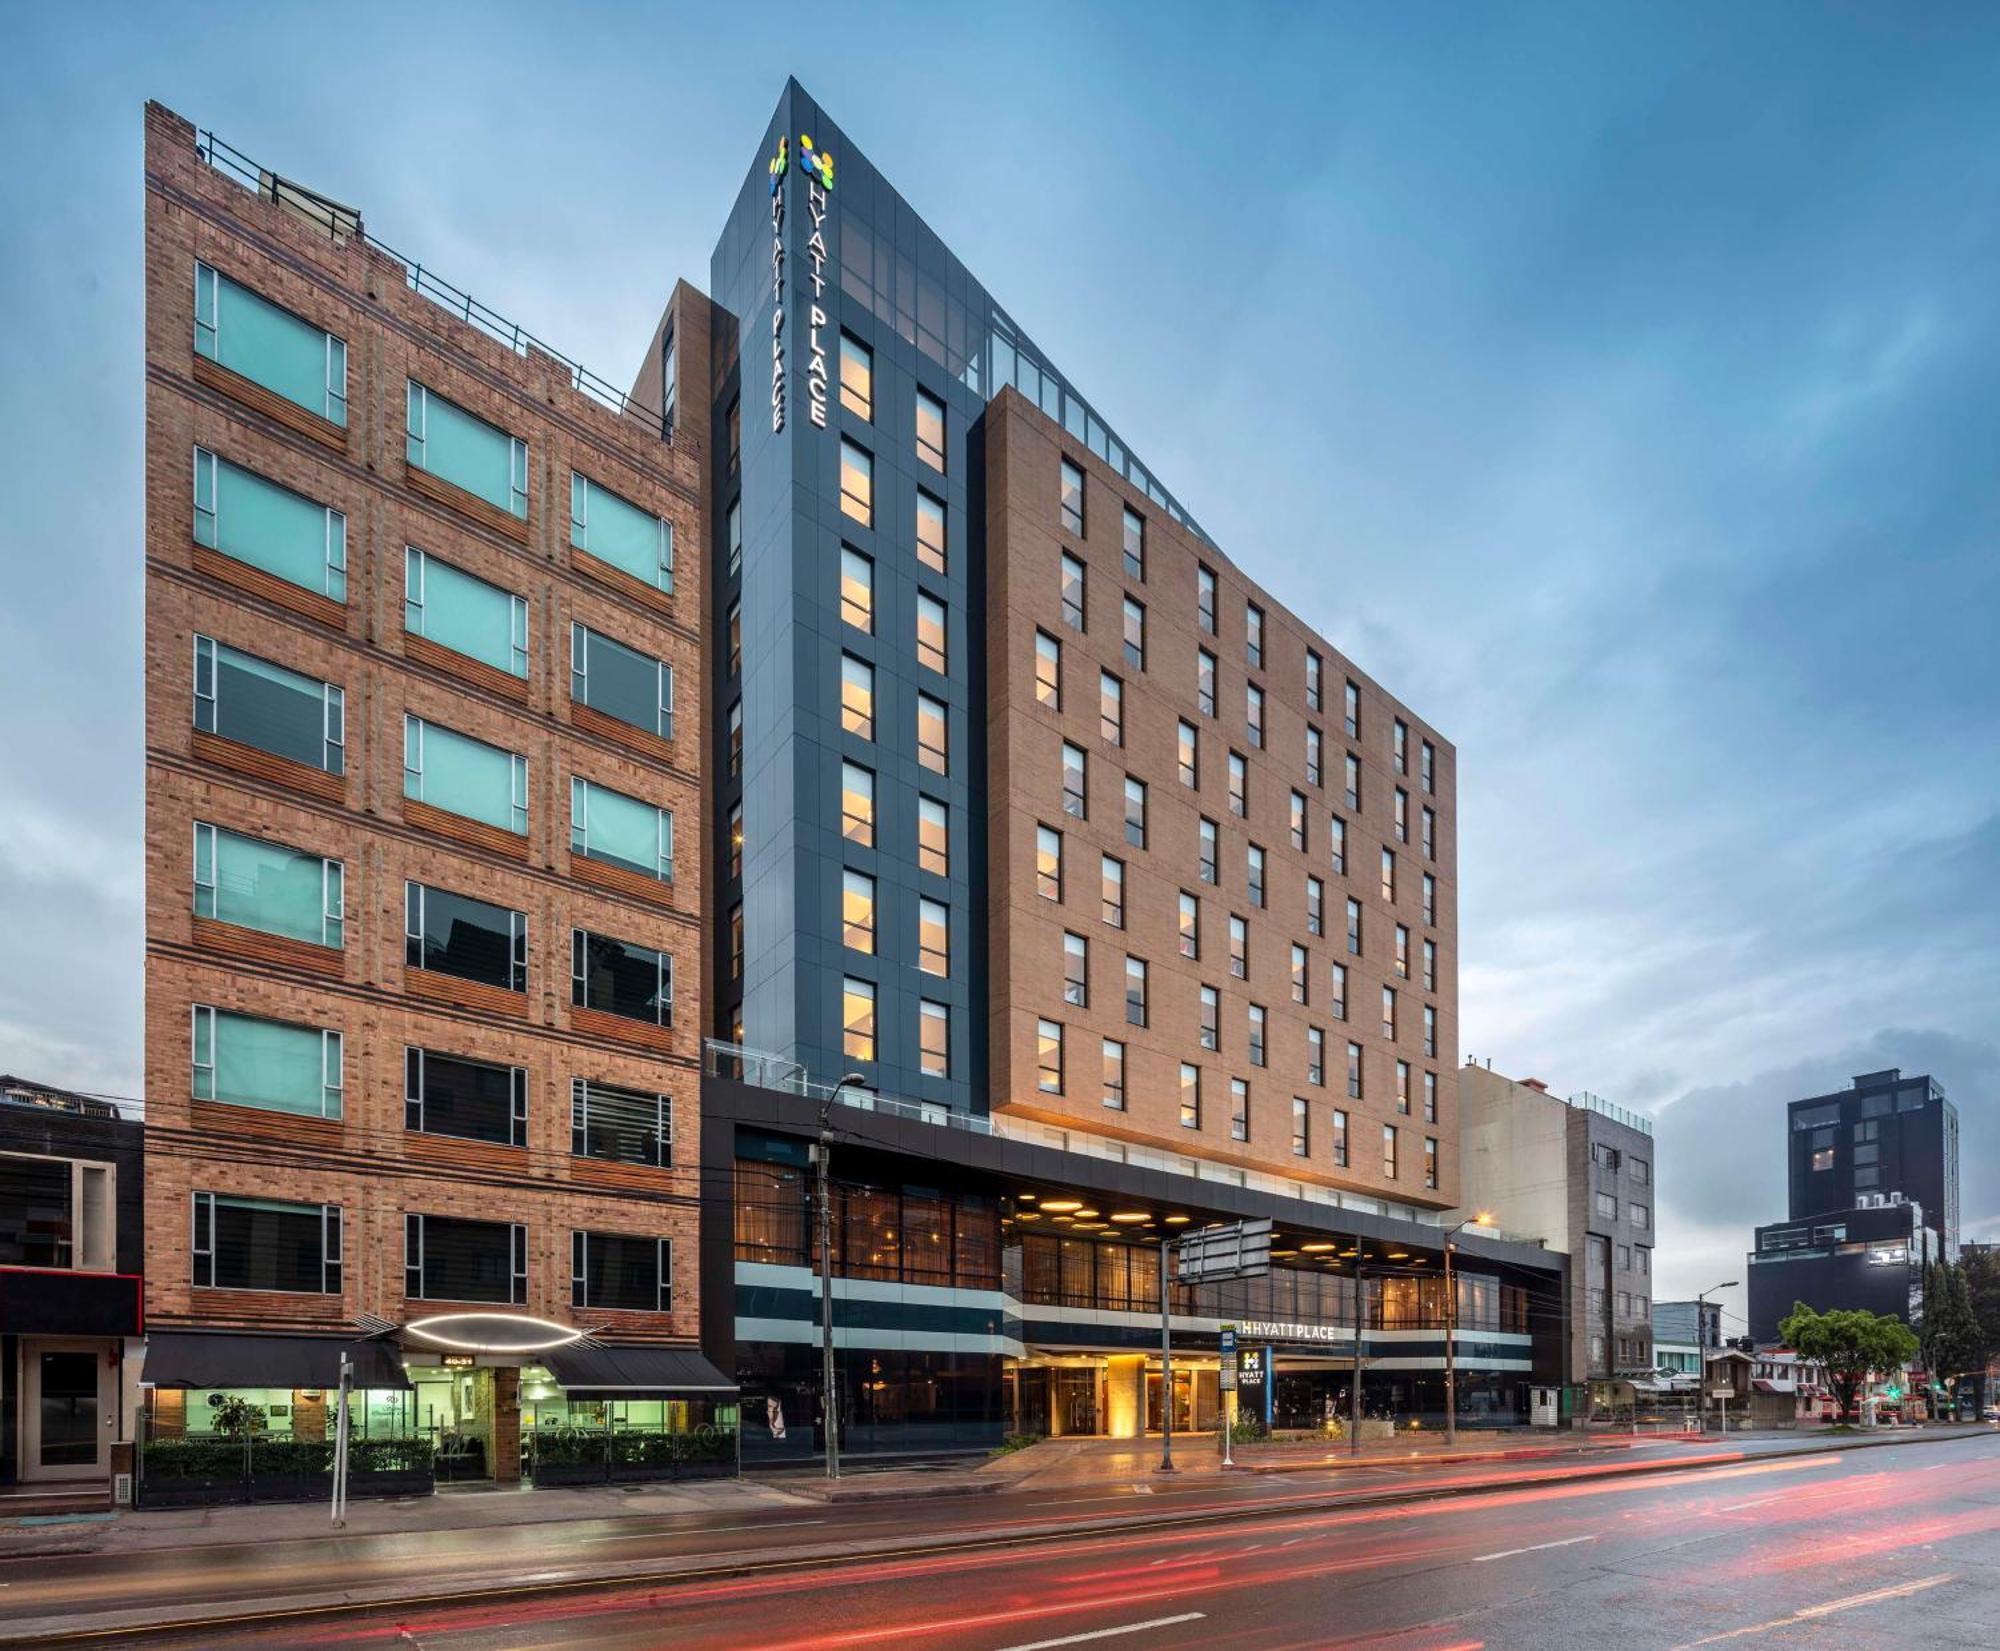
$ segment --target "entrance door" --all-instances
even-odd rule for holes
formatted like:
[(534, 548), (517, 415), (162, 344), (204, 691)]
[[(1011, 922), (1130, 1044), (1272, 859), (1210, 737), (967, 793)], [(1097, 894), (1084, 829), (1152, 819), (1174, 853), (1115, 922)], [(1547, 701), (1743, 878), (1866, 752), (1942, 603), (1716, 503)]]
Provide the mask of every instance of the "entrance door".
[(23, 1351), (24, 1388), (22, 1478), (43, 1480), (103, 1478), (109, 1471), (108, 1447), (115, 1424), (115, 1382), (118, 1372), (102, 1345), (28, 1342)]

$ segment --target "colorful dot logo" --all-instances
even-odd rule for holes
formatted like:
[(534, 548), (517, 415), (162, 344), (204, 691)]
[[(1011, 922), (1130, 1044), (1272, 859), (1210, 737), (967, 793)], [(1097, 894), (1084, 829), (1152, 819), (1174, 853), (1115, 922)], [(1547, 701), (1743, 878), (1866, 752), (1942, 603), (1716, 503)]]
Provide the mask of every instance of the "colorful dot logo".
[(799, 140), (799, 164), (802, 169), (815, 178), (823, 189), (830, 193), (834, 186), (834, 161), (830, 154), (815, 147), (813, 140), (810, 136), (802, 133)]
[(772, 196), (778, 195), (789, 163), (789, 146), (787, 137), (781, 135), (777, 151), (768, 163), (767, 170), (770, 180), (769, 189)]

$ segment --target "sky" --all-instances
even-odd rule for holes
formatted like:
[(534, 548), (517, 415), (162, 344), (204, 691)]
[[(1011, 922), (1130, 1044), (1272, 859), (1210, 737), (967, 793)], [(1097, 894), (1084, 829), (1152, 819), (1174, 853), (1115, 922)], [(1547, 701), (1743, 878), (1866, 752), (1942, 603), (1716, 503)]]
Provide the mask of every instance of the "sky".
[(934, 7), (31, 6), (0, 0), (0, 313), (12, 318), (0, 381), (0, 558), (0, 1069), (128, 1096), (141, 1088), (141, 105), (154, 97), (263, 162), (362, 209), (372, 231), (614, 381), (627, 380), (677, 276), (705, 285), (710, 249), (788, 72), (807, 86), (1239, 565), (1446, 733), (1459, 749), (1463, 1054), (1657, 1117), (1660, 1298), (1740, 1277), (1751, 1225), (1783, 1216), (1783, 1102), (1887, 1065), (1936, 1074), (1961, 1109), (1967, 1233), (2000, 1229), (2000, 14), (1979, 6)]

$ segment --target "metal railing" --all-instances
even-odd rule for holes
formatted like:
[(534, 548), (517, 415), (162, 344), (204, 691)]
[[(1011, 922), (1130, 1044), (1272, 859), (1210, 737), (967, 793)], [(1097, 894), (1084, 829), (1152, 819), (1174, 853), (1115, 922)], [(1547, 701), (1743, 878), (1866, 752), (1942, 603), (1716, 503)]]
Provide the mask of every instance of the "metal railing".
[(900, 1099), (851, 1085), (839, 1086), (812, 1081), (801, 1063), (764, 1051), (715, 1039), (704, 1039), (704, 1069), (709, 1075), (729, 1078), (757, 1087), (781, 1090), (816, 1100), (832, 1099), (853, 1108), (986, 1135), (997, 1133), (990, 1119), (959, 1112), (938, 1103)]
[(1575, 1108), (1594, 1112), (1650, 1137), (1653, 1133), (1653, 1121), (1649, 1116), (1618, 1105), (1587, 1090), (1566, 1097), (1567, 1104)]
[(297, 221), (320, 224), (336, 246), (358, 241), (404, 266), (406, 286), (522, 357), (535, 351), (566, 371), (572, 387), (618, 413), (641, 415), (657, 428), (665, 427), (661, 410), (645, 404), (586, 367), (366, 231), (357, 212), (266, 169), (207, 130), (197, 133), (197, 153), (207, 164), (268, 200), (288, 209)]

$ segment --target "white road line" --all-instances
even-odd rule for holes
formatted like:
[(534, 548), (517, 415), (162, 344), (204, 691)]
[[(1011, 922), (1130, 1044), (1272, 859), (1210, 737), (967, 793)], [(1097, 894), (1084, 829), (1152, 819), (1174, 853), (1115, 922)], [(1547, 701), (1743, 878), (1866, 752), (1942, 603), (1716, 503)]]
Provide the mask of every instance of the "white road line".
[(1784, 1617), (1709, 1636), (1677, 1647), (1673, 1651), (1691, 1651), (1695, 1648), (1782, 1628), (1848, 1610), (1907, 1596), (1956, 1579), (1955, 1573), (1943, 1573), (1908, 1583), (1878, 1589), (1801, 1608)]
[(590, 1540), (601, 1542), (641, 1540), (665, 1540), (677, 1537), (697, 1536), (725, 1532), (754, 1531), (821, 1525), (830, 1522), (827, 1518), (802, 1520), (752, 1523), (705, 1527), (675, 1531), (638, 1533), (598, 1537)]
[(1741, 1511), (1773, 1503), (1785, 1499), (1777, 1496), (1761, 1498), (1726, 1506), (1718, 1511), (1724, 1512)]
[(1477, 1556), (1471, 1562), (1487, 1562), (1528, 1553), (1566, 1547), (1596, 1540), (1595, 1534), (1568, 1539)]
[(1003, 1651), (1050, 1651), (1055, 1648), (1127, 1635), (1157, 1628), (1172, 1626), (1203, 1619), (1206, 1613), (1189, 1612), (1178, 1615), (1131, 1624), (1031, 1642), (1003, 1648)]
[(1962, 1466), (1960, 1462), (1944, 1462), (1925, 1467), (1920, 1471), (1935, 1471)]

